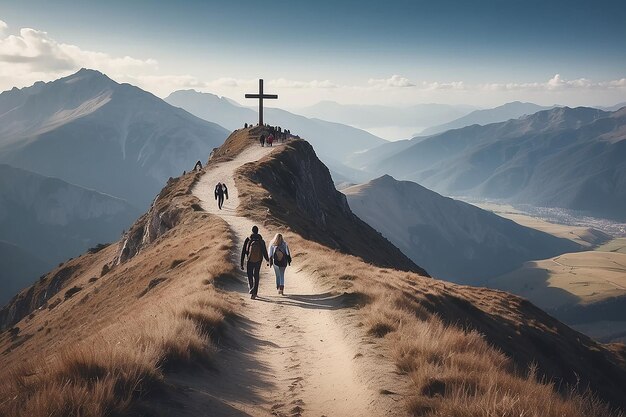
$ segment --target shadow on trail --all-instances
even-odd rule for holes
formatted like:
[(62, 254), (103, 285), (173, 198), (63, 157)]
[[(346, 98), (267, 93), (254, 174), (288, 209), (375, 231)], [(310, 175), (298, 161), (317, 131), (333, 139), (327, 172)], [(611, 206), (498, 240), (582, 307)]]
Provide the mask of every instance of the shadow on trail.
[[(218, 343), (219, 352), (214, 359), (213, 370), (201, 369), (173, 373), (166, 380), (176, 388), (171, 408), (165, 407), (166, 415), (190, 416), (211, 414), (238, 417), (258, 415), (258, 413), (248, 411), (258, 407), (265, 402), (259, 393), (264, 391), (277, 389), (272, 369), (258, 358), (257, 352), (264, 347), (281, 348), (277, 344), (254, 336), (253, 331), (257, 323), (240, 317), (227, 319), (228, 329)], [(195, 404), (198, 409), (186, 408), (184, 404)], [(172, 405), (178, 403), (178, 407)]]
[(319, 294), (309, 294), (305, 295), (287, 294), (275, 297), (258, 296), (256, 300), (263, 302), (271, 303), (279, 305), (297, 307), (305, 309), (330, 310), (335, 310), (347, 308), (357, 307), (366, 303), (365, 296), (359, 293), (345, 293), (341, 294), (326, 292)]

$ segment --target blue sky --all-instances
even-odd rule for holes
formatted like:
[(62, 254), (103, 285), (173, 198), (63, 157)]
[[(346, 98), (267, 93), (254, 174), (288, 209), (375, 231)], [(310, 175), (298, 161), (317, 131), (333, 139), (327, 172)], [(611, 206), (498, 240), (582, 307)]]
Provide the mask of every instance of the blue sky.
[[(99, 66), (114, 78), (135, 83), (162, 96), (179, 87), (190, 87), (238, 97), (259, 75), (275, 82), (269, 84), (283, 91), (287, 106), (307, 105), (324, 98), (344, 102), (374, 102), (406, 104), (435, 101), (489, 106), (516, 99), (531, 100), (545, 104), (609, 104), (626, 99), (626, 5), (617, 1), (532, 1), (510, 0), (472, 1), (195, 1), (176, 2), (132, 1), (83, 2), (22, 0), (1, 2), (0, 19), (8, 25), (0, 37), (19, 36), (21, 28), (32, 28), (61, 45), (73, 45), (81, 51), (99, 53), (120, 61), (117, 66), (66, 51), (73, 63)], [(39, 67), (11, 67), (17, 59), (6, 59), (12, 54), (37, 54), (37, 50), (16, 51), (16, 39), (0, 48), (0, 88), (30, 83), (34, 78), (54, 77), (62, 72)], [(124, 56), (138, 61), (135, 66), (121, 60)]]

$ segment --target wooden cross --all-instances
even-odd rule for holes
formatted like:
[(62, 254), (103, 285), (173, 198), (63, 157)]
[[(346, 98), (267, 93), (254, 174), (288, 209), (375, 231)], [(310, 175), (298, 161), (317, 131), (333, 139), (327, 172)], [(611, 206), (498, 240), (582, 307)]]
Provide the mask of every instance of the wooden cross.
[(245, 94), (245, 98), (252, 98), (259, 99), (259, 125), (263, 127), (263, 99), (278, 99), (278, 95), (272, 94), (264, 94), (263, 89), (263, 79), (259, 79), (259, 94)]

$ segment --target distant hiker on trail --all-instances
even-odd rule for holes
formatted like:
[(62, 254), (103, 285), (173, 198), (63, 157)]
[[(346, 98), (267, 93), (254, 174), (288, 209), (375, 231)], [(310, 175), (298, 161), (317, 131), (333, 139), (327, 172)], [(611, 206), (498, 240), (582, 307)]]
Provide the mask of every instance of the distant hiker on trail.
[(218, 182), (218, 183), (215, 188), (215, 198), (218, 202), (218, 207), (221, 211), (224, 201), (224, 196), (227, 200), (228, 198), (228, 190), (225, 184)]
[(199, 170), (203, 169), (202, 168), (202, 164), (201, 161), (197, 161), (197, 162), (194, 167), (194, 171)]
[(248, 127), (248, 123), (244, 123), (244, 128), (247, 129)]
[(263, 133), (260, 137), (260, 143), (263, 148), (265, 144), (265, 136)]
[(249, 287), (249, 292), (251, 295), (251, 299), (255, 299), (257, 296), (259, 286), (260, 270), (263, 259), (269, 262), (269, 259), (265, 243), (262, 237), (258, 232), (258, 226), (253, 226), (251, 235), (245, 241), (242, 249), (241, 258), (241, 269), (244, 270), (244, 260), (247, 255), (247, 272)]
[(273, 134), (270, 133), (267, 139), (267, 143), (271, 148), (274, 140), (274, 138)]
[(281, 233), (277, 233), (272, 241), (271, 241), (269, 249), (269, 260), (270, 266), (273, 266), (276, 277), (276, 287), (280, 295), (284, 295), (284, 276), (286, 268), (291, 262), (290, 252), (287, 244)]

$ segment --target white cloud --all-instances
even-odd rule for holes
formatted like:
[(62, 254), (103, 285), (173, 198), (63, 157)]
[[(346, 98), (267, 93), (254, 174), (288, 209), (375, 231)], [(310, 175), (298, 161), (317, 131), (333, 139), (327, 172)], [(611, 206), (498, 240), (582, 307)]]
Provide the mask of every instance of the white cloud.
[(237, 87), (241, 85), (242, 84), (249, 84), (250, 80), (239, 80), (234, 78), (228, 77), (223, 77), (218, 79), (211, 81), (207, 83), (208, 86), (225, 87)]
[(319, 80), (305, 81), (297, 81), (280, 78), (278, 79), (270, 80), (269, 83), (270, 86), (276, 88), (299, 88), (297, 89), (305, 88), (322, 89), (337, 88), (338, 86), (329, 80), (317, 81)]
[(22, 28), (18, 35), (10, 35), (0, 40), (0, 66), (21, 65), (23, 70), (50, 72), (57, 72), (76, 69), (83, 67), (98, 69), (106, 73), (116, 74), (123, 73), (136, 73), (157, 68), (157, 62), (152, 59), (141, 60), (127, 56), (121, 57), (114, 57), (105, 53), (84, 50), (77, 46), (58, 42), (49, 36), (46, 32), (28, 28)]
[[(587, 78), (567, 79), (558, 73), (544, 81), (492, 83), (466, 83), (462, 81), (430, 80), (414, 80), (395, 74), (388, 78), (372, 78), (357, 84), (339, 84), (329, 80), (303, 80), (284, 78), (267, 79), (266, 84), (268, 92), (280, 94), (282, 104), (298, 106), (322, 100), (333, 100), (341, 102), (408, 104), (424, 101), (457, 102), (478, 102), (483, 101), (500, 102), (513, 99), (524, 99), (548, 102), (558, 95), (558, 101), (564, 103), (568, 100), (582, 102), (593, 101), (623, 101), (626, 90), (626, 78), (601, 81), (594, 81)], [(85, 50), (79, 46), (58, 41), (43, 31), (24, 27), (15, 34), (4, 21), (0, 20), (0, 90), (29, 85), (39, 80), (48, 81), (67, 75), (83, 67), (97, 69), (120, 82), (127, 82), (163, 97), (175, 90), (191, 88), (242, 99), (244, 93), (257, 91), (258, 79), (223, 77), (207, 81), (191, 75), (181, 74), (164, 74), (155, 59), (126, 56), (114, 56), (109, 53)]]
[(613, 89), (626, 88), (626, 78), (616, 80), (596, 82), (586, 78), (581, 78), (570, 80), (564, 79), (560, 74), (556, 74), (545, 82), (517, 83), (505, 83), (479, 84), (475, 86), (475, 89), (490, 91), (504, 91), (555, 92), (569, 90), (608, 90)]
[(466, 86), (464, 82), (460, 81), (456, 81), (452, 82), (422, 82), (421, 89), (426, 90), (465, 90)]
[(402, 88), (407, 87), (413, 87), (416, 85), (408, 79), (404, 77), (397, 75), (393, 75), (387, 79), (369, 79), (368, 82), (369, 85), (374, 87), (381, 88), (391, 87), (393, 88), (398, 87)]

